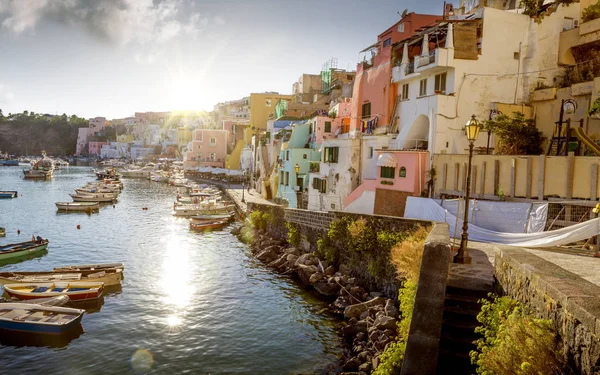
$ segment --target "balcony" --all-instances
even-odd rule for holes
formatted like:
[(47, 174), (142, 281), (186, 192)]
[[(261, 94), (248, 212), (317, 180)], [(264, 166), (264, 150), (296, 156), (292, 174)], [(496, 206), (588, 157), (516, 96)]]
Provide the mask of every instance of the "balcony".
[(424, 56), (415, 56), (413, 60), (408, 64), (400, 64), (392, 69), (392, 81), (397, 83), (403, 80), (412, 78), (418, 76), (418, 73), (425, 73), (429, 74), (445, 70), (450, 67), (454, 67), (454, 49), (437, 48)]

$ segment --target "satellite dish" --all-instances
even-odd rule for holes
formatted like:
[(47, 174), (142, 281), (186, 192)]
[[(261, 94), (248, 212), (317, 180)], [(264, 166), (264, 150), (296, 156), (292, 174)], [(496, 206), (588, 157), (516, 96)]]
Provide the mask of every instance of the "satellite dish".
[(402, 18), (406, 17), (408, 13), (408, 9), (406, 9), (402, 12), (401, 16)]

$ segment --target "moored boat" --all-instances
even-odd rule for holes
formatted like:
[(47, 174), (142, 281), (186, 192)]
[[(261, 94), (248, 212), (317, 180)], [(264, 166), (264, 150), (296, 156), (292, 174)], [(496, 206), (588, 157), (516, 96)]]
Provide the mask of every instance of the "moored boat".
[(231, 214), (210, 214), (198, 215), (190, 217), (190, 220), (194, 222), (199, 222), (216, 221), (220, 221), (224, 220), (227, 221), (233, 218), (234, 214), (233, 213)]
[(80, 301), (99, 298), (102, 294), (104, 286), (103, 282), (53, 282), (41, 283), (33, 282), (35, 283), (17, 284), (7, 284), (3, 285), (4, 290), (9, 296), (21, 299), (31, 299), (51, 297), (62, 295), (67, 295), (73, 301)]
[(9, 331), (26, 332), (40, 334), (60, 334), (68, 332), (79, 325), (85, 311), (80, 309), (24, 303), (4, 303), (0, 305), (0, 329)]
[(54, 282), (71, 282), (73, 281), (91, 283), (104, 283), (105, 287), (121, 285), (122, 276), (122, 269), (112, 268), (108, 269), (99, 270), (77, 271), (72, 270), (54, 271), (24, 271), (0, 272), (0, 285), (9, 284), (43, 283)]
[(74, 202), (112, 202), (117, 200), (117, 195), (113, 193), (91, 193), (89, 194), (70, 194)]
[(90, 211), (99, 210), (99, 202), (56, 202), (55, 204), (58, 210), (65, 211)]
[(15, 198), (18, 196), (18, 192), (16, 191), (0, 191), (0, 199), (7, 198)]
[(40, 253), (46, 250), (48, 244), (48, 240), (43, 240), (39, 241), (28, 241), (20, 243), (11, 244), (0, 246), (0, 261), (2, 261), (13, 258)]
[(227, 224), (227, 220), (220, 220), (222, 221), (218, 221), (196, 222), (190, 222), (190, 228), (194, 230), (201, 231), (208, 231), (221, 228)]
[(74, 271), (99, 271), (109, 269), (118, 269), (122, 271), (124, 270), (124, 263), (101, 263), (97, 264), (72, 265), (54, 268), (54, 271), (63, 271), (67, 270)]

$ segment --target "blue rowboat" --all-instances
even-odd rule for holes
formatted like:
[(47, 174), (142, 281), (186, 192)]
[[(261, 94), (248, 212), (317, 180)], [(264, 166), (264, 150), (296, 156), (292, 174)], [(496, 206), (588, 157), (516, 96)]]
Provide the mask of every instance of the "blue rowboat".
[(42, 334), (59, 335), (70, 331), (80, 325), (84, 310), (71, 308), (24, 303), (2, 303), (0, 306), (0, 329), (9, 331)]
[(0, 199), (5, 198), (15, 198), (18, 196), (18, 192), (16, 191), (0, 191)]

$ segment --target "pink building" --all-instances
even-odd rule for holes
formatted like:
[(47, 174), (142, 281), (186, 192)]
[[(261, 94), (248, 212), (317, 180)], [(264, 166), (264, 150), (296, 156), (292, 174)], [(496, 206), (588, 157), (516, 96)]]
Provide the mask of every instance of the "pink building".
[(75, 155), (79, 156), (83, 153), (88, 142), (87, 141), (88, 136), (89, 132), (89, 128), (79, 128), (78, 131), (78, 135), (76, 147), (76, 151)]
[(420, 196), (423, 191), (427, 189), (426, 182), (426, 165), (428, 156), (428, 152), (408, 151), (377, 150), (377, 176), (375, 180), (367, 180), (344, 199), (344, 205), (348, 211), (393, 216), (403, 216), (406, 202), (408, 196)]
[(392, 52), (393, 44), (411, 36), (423, 26), (434, 24), (437, 20), (441, 20), (443, 16), (419, 14), (411, 12), (378, 36), (376, 43), (364, 49), (361, 53), (365, 53), (363, 62), (358, 64), (353, 92), (352, 119), (352, 129), (361, 129), (362, 125), (361, 121), (371, 121), (376, 118), (375, 127), (390, 126), (391, 114), (398, 92), (396, 84), (391, 83), (391, 73), (393, 65)]
[(103, 141), (91, 141), (89, 142), (88, 143), (88, 151), (89, 155), (93, 155), (100, 156), (101, 154), (102, 145), (107, 145), (110, 143)]
[(104, 117), (96, 117), (94, 118), (89, 120), (89, 135), (94, 135), (99, 132), (102, 132), (106, 126), (106, 118)]
[(188, 146), (188, 150), (185, 155), (184, 162), (184, 167), (189, 168), (204, 167), (208, 166), (217, 167), (224, 167), (227, 154), (228, 130), (202, 129), (193, 130), (192, 139)]

